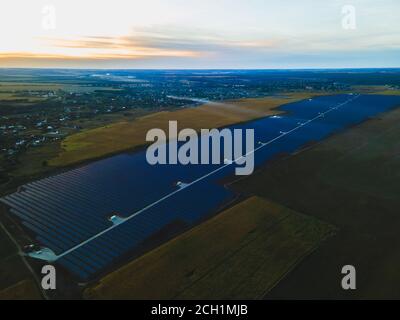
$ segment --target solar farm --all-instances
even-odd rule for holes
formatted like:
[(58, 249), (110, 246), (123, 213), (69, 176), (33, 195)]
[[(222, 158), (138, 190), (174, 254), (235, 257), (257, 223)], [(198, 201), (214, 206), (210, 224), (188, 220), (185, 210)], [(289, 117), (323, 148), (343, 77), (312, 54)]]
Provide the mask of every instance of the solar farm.
[[(57, 263), (73, 274), (78, 280), (88, 281), (100, 275), (127, 254), (138, 251), (148, 239), (172, 225), (178, 223), (185, 228), (190, 228), (235, 199), (236, 195), (220, 183), (220, 179), (232, 176), (234, 171), (231, 164), (194, 166), (149, 166), (143, 151), (114, 156), (63, 173), (21, 186), (18, 191), (0, 199), (20, 221), (34, 238), (41, 249), (30, 253), (30, 257)], [(378, 98), (373, 96), (345, 95), (337, 95), (317, 98), (283, 106), (288, 115), (269, 117), (239, 125), (244, 128), (249, 127), (255, 128), (256, 140), (256, 164), (261, 165), (279, 153), (292, 153), (309, 142), (322, 139), (337, 131), (394, 107), (400, 100), (393, 97), (379, 98), (379, 103), (366, 108), (364, 103)]]
[[(147, 192), (138, 192), (137, 176), (131, 175), (130, 179), (123, 178), (125, 168), (120, 164), (126, 161), (125, 157), (119, 157), (103, 171), (99, 171), (96, 165), (78, 169), (23, 186), (19, 192), (4, 197), (1, 201), (11, 207), (10, 211), (21, 219), (23, 225), (34, 234), (38, 243), (45, 248), (31, 256), (50, 261), (56, 261), (81, 279), (86, 280), (100, 272), (124, 254), (137, 247), (150, 236), (175, 221), (183, 221), (189, 225), (197, 221), (205, 210), (210, 210), (219, 203), (220, 197), (206, 197), (198, 209), (183, 205), (178, 208), (174, 205), (175, 201), (185, 202), (204, 187), (200, 184), (194, 188), (197, 192), (182, 192), (173, 199), (166, 200), (146, 210), (145, 214), (136, 214), (123, 224), (124, 218), (141, 209), (162, 195), (152, 192), (150, 183), (141, 189)], [(232, 197), (230, 192), (222, 190), (227, 201)], [(215, 186), (215, 194), (221, 194), (221, 187)], [(148, 195), (141, 197), (134, 197), (135, 192)], [(171, 182), (171, 191), (178, 190)], [(192, 199), (188, 204), (192, 204), (197, 199)], [(213, 188), (208, 186), (209, 191)]]

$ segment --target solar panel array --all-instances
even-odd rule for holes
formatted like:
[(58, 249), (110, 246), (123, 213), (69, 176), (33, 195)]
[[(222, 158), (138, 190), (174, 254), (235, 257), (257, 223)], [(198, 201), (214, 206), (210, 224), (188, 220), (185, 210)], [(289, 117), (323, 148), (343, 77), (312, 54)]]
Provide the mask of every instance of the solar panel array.
[[(140, 208), (157, 199), (160, 195), (156, 191), (150, 198), (151, 190), (148, 190), (147, 197), (135, 198), (135, 190), (139, 196), (144, 193), (139, 191), (140, 185), (132, 179), (130, 185), (124, 178), (124, 182), (112, 180), (119, 175), (114, 171), (125, 170), (123, 158), (113, 162), (114, 170), (109, 166), (107, 173), (100, 174), (97, 170), (91, 170), (90, 166), (74, 170), (42, 180), (24, 185), (19, 192), (3, 197), (1, 201), (11, 207), (10, 211), (21, 219), (23, 225), (36, 235), (37, 241), (43, 246), (50, 248), (55, 254), (59, 255), (113, 225), (107, 218), (116, 213), (122, 217), (130, 215)], [(209, 212), (223, 201), (227, 201), (234, 196), (223, 187), (205, 182), (188, 190), (183, 190), (173, 198), (156, 205), (117, 227), (57, 261), (82, 279), (88, 279), (105, 268), (123, 254), (139, 246), (149, 237), (172, 222), (179, 220), (185, 222), (188, 226), (199, 220), (205, 212)], [(195, 203), (199, 202), (198, 193), (211, 193), (196, 206), (192, 207)], [(169, 190), (164, 190), (164, 195), (179, 188), (171, 184)], [(177, 206), (175, 201), (179, 201), (181, 205)]]
[[(21, 223), (33, 234), (40, 245), (51, 249), (57, 255), (62, 256), (56, 261), (81, 279), (86, 280), (100, 273), (126, 254), (140, 248), (143, 243), (156, 233), (172, 223), (179, 220), (189, 226), (193, 225), (208, 214), (234, 198), (234, 194), (218, 183), (219, 179), (232, 175), (235, 167), (230, 166), (178, 192), (162, 201), (156, 202), (179, 189), (178, 181), (189, 183), (216, 169), (218, 165), (193, 165), (151, 166), (147, 163), (144, 151), (131, 154), (123, 154), (106, 159), (51, 177), (22, 186), (19, 191), (0, 199), (4, 203), (10, 207), (10, 212), (20, 218)], [(284, 152), (292, 152), (309, 141), (322, 139), (333, 132), (363, 120), (370, 116), (389, 109), (400, 103), (400, 98), (367, 96), (363, 97), (328, 115), (300, 129), (296, 134), (287, 135), (256, 154), (256, 165), (261, 164), (275, 155)], [(284, 116), (266, 118), (235, 126), (231, 128), (254, 128), (257, 142), (275, 138), (280, 131), (286, 131), (303, 123), (317, 114), (349, 99), (349, 95), (339, 95), (332, 97), (324, 97), (287, 105), (281, 108), (291, 112)], [(108, 218), (112, 215), (117, 215), (122, 218), (131, 217), (129, 220), (110, 229), (113, 224)], [(141, 213), (132, 216), (136, 211)]]

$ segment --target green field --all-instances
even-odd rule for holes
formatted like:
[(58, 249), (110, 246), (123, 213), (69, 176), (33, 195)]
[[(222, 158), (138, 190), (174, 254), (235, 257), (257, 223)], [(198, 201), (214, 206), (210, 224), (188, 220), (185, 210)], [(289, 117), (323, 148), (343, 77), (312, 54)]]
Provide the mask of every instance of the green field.
[[(269, 198), (281, 204), (337, 226), (340, 231), (326, 242), (287, 277), (266, 297), (269, 298), (400, 298), (398, 287), (400, 280), (400, 216), (399, 211), (400, 173), (400, 110), (397, 109), (330, 138), (314, 147), (266, 166), (255, 174), (233, 184), (234, 190)], [(340, 286), (342, 266), (352, 264), (357, 268), (358, 282), (357, 291), (345, 292)]]
[(20, 105), (25, 106), (29, 103), (33, 103), (42, 101), (46, 100), (44, 98), (36, 97), (27, 97), (19, 95), (19, 93), (3, 92), (0, 91), (0, 101), (17, 102), (19, 102), (19, 104), (14, 103), (14, 107)]
[(317, 247), (320, 243), (334, 231), (331, 226), (320, 221), (303, 215), (261, 198), (252, 197), (223, 212), (215, 217), (110, 274), (85, 292), (85, 297), (91, 299), (259, 299), (267, 292), (300, 261)]
[(23, 91), (54, 91), (61, 90), (67, 92), (81, 93), (86, 92), (93, 92), (99, 90), (110, 90), (115, 91), (120, 89), (115, 89), (110, 87), (76, 84), (48, 83), (23, 82), (0, 82), (0, 93), (9, 92), (18, 94), (16, 93)]
[(16, 247), (1, 227), (0, 229), (0, 300), (9, 299), (40, 299), (41, 295), (36, 286), (31, 275), (19, 255)]

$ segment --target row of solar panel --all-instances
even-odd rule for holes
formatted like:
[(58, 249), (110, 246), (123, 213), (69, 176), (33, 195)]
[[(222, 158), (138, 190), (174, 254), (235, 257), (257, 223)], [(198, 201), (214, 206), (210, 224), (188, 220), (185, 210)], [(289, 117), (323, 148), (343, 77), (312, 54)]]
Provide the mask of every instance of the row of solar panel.
[[(134, 154), (114, 157), (97, 162), (87, 166), (36, 182), (25, 185), (19, 192), (1, 199), (11, 207), (11, 212), (20, 217), (24, 225), (36, 234), (38, 242), (59, 254), (81, 243), (112, 225), (105, 217), (113, 212), (127, 216), (176, 189), (171, 182), (177, 179), (191, 182), (211, 167), (197, 166), (196, 168), (180, 166), (148, 168), (143, 154)], [(135, 248), (153, 234), (175, 220), (179, 219), (191, 224), (232, 197), (231, 193), (222, 187), (215, 185), (216, 180), (233, 173), (233, 166), (181, 192), (91, 241), (80, 246), (70, 253), (60, 258), (59, 263), (83, 279), (87, 279), (108, 266), (126, 252)], [(294, 150), (313, 137), (319, 138), (349, 122), (345, 120), (339, 121), (336, 115), (321, 119), (303, 129), (295, 135), (285, 137), (282, 144), (276, 144), (260, 153), (263, 162), (278, 152)], [(276, 132), (293, 127), (302, 118), (293, 116), (274, 119), (263, 119), (256, 123), (246, 125), (257, 127), (257, 139), (266, 139), (276, 136)], [(327, 108), (314, 102), (314, 113)], [(346, 112), (354, 111), (354, 107), (339, 111), (345, 119)], [(156, 184), (151, 179), (159, 178)]]
[[(198, 197), (198, 191), (202, 188), (204, 191), (204, 186), (199, 186), (198, 190), (189, 191), (186, 195), (182, 194), (182, 198), (190, 201), (184, 205), (180, 206), (176, 203), (176, 199), (171, 199), (148, 210), (144, 214), (140, 214), (97, 238), (85, 244), (66, 256), (57, 261), (67, 268), (71, 269), (71, 265), (74, 265), (74, 272), (85, 280), (108, 266), (122, 255), (133, 249), (143, 243), (146, 239), (172, 222), (178, 220), (184, 221), (189, 225), (200, 219), (203, 213), (209, 211), (217, 206), (221, 201), (221, 197), (211, 197), (205, 200)], [(225, 202), (233, 196), (228, 191), (223, 191)], [(191, 207), (196, 204), (196, 198), (198, 206), (203, 206), (196, 210)], [(215, 192), (220, 193), (223, 187), (215, 187)], [(203, 203), (207, 203), (206, 207)]]

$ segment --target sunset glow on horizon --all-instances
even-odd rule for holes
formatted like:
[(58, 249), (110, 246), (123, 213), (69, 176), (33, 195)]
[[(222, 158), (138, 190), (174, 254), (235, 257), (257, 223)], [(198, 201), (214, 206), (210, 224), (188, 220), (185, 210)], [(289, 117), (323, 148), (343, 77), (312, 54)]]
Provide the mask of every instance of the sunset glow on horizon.
[(300, 2), (292, 0), (287, 2), (255, 0), (223, 0), (211, 1), (179, 0), (165, 1), (161, 0), (67, 1), (60, 0), (46, 1), (3, 0), (0, 6), (0, 67), (132, 68), (288, 68), (331, 67), (400, 67), (400, 23), (396, 13), (400, 8), (400, 2), (388, 0), (378, 2), (371, 0), (356, 0), (351, 3), (356, 10), (357, 26), (353, 31), (342, 28), (343, 8), (348, 1), (337, 0), (326, 3), (314, 0)]

